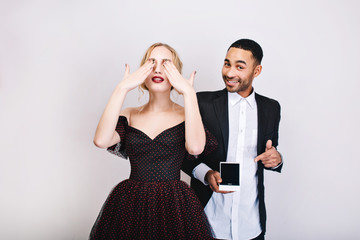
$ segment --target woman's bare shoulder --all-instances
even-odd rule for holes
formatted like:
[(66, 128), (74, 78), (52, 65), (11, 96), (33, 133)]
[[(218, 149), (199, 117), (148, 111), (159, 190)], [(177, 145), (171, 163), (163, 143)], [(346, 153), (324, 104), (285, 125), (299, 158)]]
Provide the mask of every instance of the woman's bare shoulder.
[(135, 108), (133, 107), (130, 107), (126, 108), (122, 110), (121, 109), (120, 116), (124, 116), (128, 119), (130, 119), (132, 113), (132, 111), (133, 113)]
[(128, 120), (129, 123), (130, 121), (132, 116), (133, 116), (139, 113), (144, 107), (145, 106), (141, 106), (137, 107), (130, 107), (123, 109), (120, 113), (121, 116), (125, 116)]

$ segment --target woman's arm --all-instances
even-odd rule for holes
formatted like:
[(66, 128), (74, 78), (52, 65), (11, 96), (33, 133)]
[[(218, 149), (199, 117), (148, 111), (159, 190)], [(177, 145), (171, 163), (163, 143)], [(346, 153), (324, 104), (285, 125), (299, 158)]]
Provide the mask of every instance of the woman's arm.
[(98, 124), (93, 141), (96, 146), (100, 148), (106, 148), (120, 142), (120, 136), (116, 133), (115, 129), (120, 113), (127, 91), (122, 88), (120, 84), (118, 84), (112, 94), (107, 104)]
[(192, 88), (183, 93), (184, 98), (185, 116), (185, 140), (186, 138), (185, 146), (189, 153), (193, 155), (198, 155), (202, 153), (205, 147), (206, 137), (200, 113), (198, 108), (198, 104), (196, 95), (195, 90)]
[(196, 94), (192, 84), (195, 76), (195, 72), (193, 72), (188, 80), (182, 77), (171, 61), (165, 61), (164, 66), (165, 72), (169, 80), (172, 85), (178, 92), (184, 96), (185, 118), (185, 146), (188, 152), (192, 155), (198, 155), (202, 153), (205, 147), (206, 137), (204, 128), (199, 110), (198, 105)]
[(102, 148), (106, 148), (120, 142), (120, 137), (115, 130), (116, 125), (120, 114), (129, 115), (129, 111), (125, 111), (121, 112), (122, 107), (127, 93), (138, 86), (143, 83), (152, 70), (154, 64), (150, 60), (141, 67), (138, 70), (131, 74), (129, 74), (130, 70), (128, 65), (126, 63), (126, 68), (123, 80), (117, 85), (110, 98), (107, 104), (98, 124), (94, 138), (94, 143), (97, 147)]

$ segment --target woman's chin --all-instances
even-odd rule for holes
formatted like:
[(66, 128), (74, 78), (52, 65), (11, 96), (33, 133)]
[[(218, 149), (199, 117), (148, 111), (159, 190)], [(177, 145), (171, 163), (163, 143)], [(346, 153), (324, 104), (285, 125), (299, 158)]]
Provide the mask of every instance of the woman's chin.
[(163, 85), (158, 84), (160, 85), (151, 85), (149, 88), (148, 86), (149, 92), (156, 93), (163, 93), (170, 92), (171, 90), (171, 85), (167, 86)]

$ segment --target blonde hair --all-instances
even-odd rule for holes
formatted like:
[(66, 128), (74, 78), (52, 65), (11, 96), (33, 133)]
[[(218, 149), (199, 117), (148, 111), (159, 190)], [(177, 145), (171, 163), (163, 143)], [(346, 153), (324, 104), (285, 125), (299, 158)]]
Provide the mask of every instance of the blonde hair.
[[(170, 46), (166, 44), (162, 43), (156, 43), (152, 45), (147, 49), (147, 50), (141, 61), (140, 66), (144, 65), (149, 58), (151, 54), (152, 51), (157, 47), (165, 47), (170, 51), (172, 55), (172, 59), (173, 63), (180, 73), (182, 73), (182, 67), (183, 65), (181, 61), (177, 52)], [(140, 85), (141, 89), (148, 90), (144, 83)]]

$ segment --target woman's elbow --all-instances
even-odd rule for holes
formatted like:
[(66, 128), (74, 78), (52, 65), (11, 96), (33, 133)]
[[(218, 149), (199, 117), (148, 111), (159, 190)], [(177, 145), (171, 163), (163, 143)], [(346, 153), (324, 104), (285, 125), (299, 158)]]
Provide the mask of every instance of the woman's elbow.
[(100, 139), (98, 138), (94, 138), (93, 143), (94, 143), (96, 147), (104, 149), (108, 147), (106, 143)]
[(204, 145), (199, 145), (197, 146), (187, 146), (186, 148), (189, 154), (194, 155), (199, 155), (203, 152), (204, 148)]

